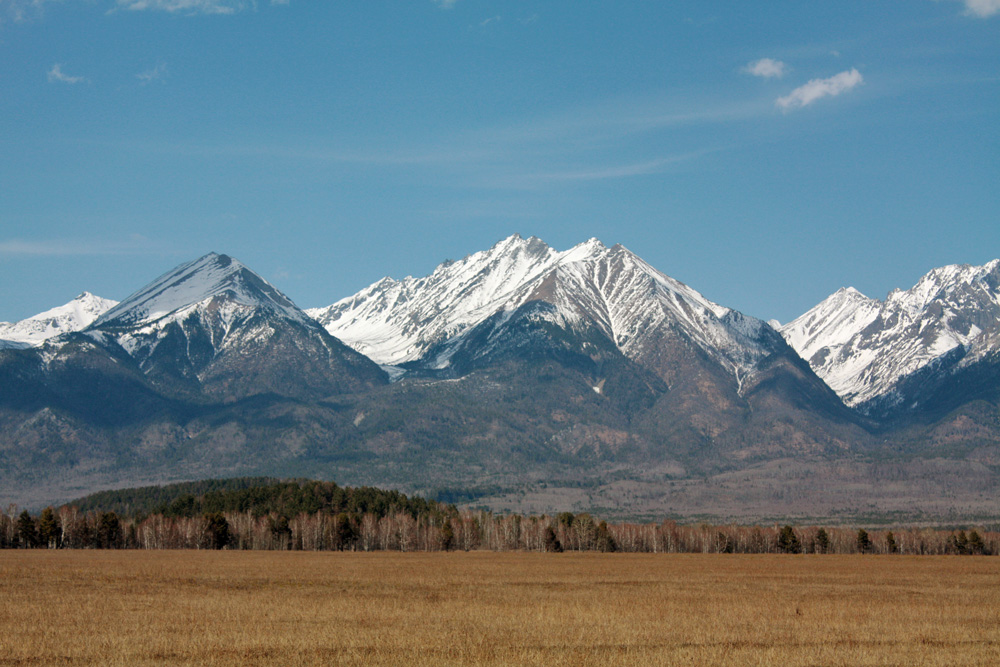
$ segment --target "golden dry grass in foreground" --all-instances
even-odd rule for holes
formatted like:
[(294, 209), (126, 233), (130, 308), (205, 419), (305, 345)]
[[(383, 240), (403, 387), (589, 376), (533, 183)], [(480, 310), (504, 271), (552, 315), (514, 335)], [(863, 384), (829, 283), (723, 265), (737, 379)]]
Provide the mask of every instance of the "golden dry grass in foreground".
[(667, 665), (671, 664), (944, 665), (1000, 665), (1000, 558), (981, 557), (772, 556), (483, 553), (375, 553), (111, 551), (0, 551), (0, 665), (143, 665), (166, 664), (213, 665)]

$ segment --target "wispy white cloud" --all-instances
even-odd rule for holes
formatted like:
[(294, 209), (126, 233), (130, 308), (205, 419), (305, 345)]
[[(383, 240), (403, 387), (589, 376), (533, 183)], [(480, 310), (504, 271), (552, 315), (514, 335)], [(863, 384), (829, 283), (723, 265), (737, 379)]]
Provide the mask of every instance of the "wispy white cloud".
[(22, 22), (31, 20), (38, 17), (42, 14), (44, 6), (54, 0), (0, 0), (0, 25), (5, 21)]
[(767, 78), (781, 78), (787, 73), (787, 65), (781, 61), (768, 58), (763, 58), (749, 63), (743, 69), (743, 71), (757, 77)]
[(47, 78), (50, 83), (57, 82), (72, 84), (82, 83), (87, 81), (86, 77), (78, 76), (70, 76), (62, 71), (62, 65), (56, 62), (47, 73)]
[(132, 11), (141, 11), (145, 10), (162, 11), (173, 13), (208, 14), (232, 14), (256, 5), (252, 0), (117, 0), (117, 8)]
[(592, 181), (627, 178), (638, 176), (649, 175), (663, 172), (668, 166), (698, 158), (714, 151), (705, 150), (628, 164), (623, 164), (573, 170), (535, 173), (525, 177), (526, 181), (530, 182), (539, 181)]
[(148, 84), (158, 80), (162, 81), (167, 76), (167, 68), (166, 64), (161, 62), (151, 69), (143, 71), (136, 75), (136, 78), (139, 79), (141, 85), (148, 85)]
[(988, 18), (1000, 13), (1000, 0), (960, 0), (965, 8), (964, 15), (980, 18)]
[(479, 23), (480, 27), (485, 27), (493, 23), (499, 22), (503, 19), (498, 15), (484, 20)]
[(443, 9), (450, 9), (454, 7), (458, 0), (432, 0), (437, 6)]
[(1000, 13), (1000, 0), (963, 0), (966, 8), (965, 14), (982, 18), (987, 18)]
[(157, 250), (148, 238), (138, 234), (134, 234), (123, 240), (106, 241), (71, 239), (48, 239), (41, 241), (34, 241), (19, 239), (0, 240), (0, 256), (83, 256), (145, 254)]
[[(174, 13), (203, 14), (214, 14), (218, 15), (233, 14), (246, 9), (256, 9), (259, 0), (105, 0), (101, 4), (111, 5), (109, 13), (117, 10), (140, 11), (147, 10)], [(67, 0), (0, 0), (0, 24), (6, 21), (21, 22), (33, 20), (41, 17), (45, 6), (67, 2)], [(269, 5), (289, 5), (291, 0), (269, 0)], [(91, 4), (99, 4), (94, 0), (87, 0)]]
[(807, 106), (822, 98), (836, 96), (852, 89), (863, 82), (863, 77), (857, 70), (852, 68), (851, 70), (842, 72), (826, 79), (814, 79), (795, 89), (789, 95), (776, 99), (776, 105), (784, 111), (788, 111)]
[(689, 141), (686, 129), (727, 124), (773, 113), (772, 101), (758, 98), (748, 102), (720, 101), (716, 98), (682, 102), (672, 97), (658, 95), (651, 97), (624, 97), (593, 106), (568, 108), (554, 114), (525, 119), (512, 125), (506, 123), (447, 128), (439, 133), (419, 138), (386, 137), (380, 145), (346, 139), (300, 143), (265, 142), (155, 143), (129, 144), (120, 148), (147, 154), (151, 152), (177, 154), (201, 159), (236, 158), (258, 162), (280, 160), (321, 162), (324, 169), (389, 170), (427, 182), (447, 182), (450, 187), (486, 188), (492, 190), (539, 191), (667, 173), (681, 169), (711, 153), (732, 150), (733, 146), (711, 139), (700, 142)]

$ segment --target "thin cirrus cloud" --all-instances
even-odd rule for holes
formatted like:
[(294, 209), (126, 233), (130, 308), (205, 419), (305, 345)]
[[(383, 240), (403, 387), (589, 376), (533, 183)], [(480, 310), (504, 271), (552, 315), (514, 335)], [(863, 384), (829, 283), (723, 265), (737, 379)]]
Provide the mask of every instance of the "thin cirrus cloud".
[(58, 83), (75, 84), (87, 82), (87, 78), (80, 76), (72, 76), (62, 71), (62, 64), (56, 63), (52, 67), (47, 73), (47, 78), (50, 83)]
[(159, 63), (154, 67), (139, 73), (135, 77), (140, 80), (140, 85), (147, 85), (155, 81), (161, 81), (166, 77), (167, 71), (166, 63)]
[(966, 8), (966, 14), (983, 18), (990, 17), (1000, 12), (1000, 0), (964, 0), (964, 4)]
[(49, 0), (0, 0), (0, 26), (7, 20), (17, 23), (30, 21), (42, 15), (45, 6)]
[(145, 236), (134, 234), (125, 239), (104, 242), (75, 239), (50, 239), (39, 241), (16, 239), (0, 240), (0, 256), (32, 256), (41, 257), (145, 254), (155, 250), (153, 245)]
[[(255, 8), (257, 3), (253, 0), (116, 0), (117, 8), (130, 11), (139, 11), (148, 10), (175, 13), (202, 14), (233, 14), (248, 8)], [(288, 5), (290, 0), (270, 0), (271, 5)]]
[(532, 173), (526, 177), (525, 182), (535, 183), (540, 180), (549, 181), (591, 181), (627, 178), (655, 174), (662, 172), (672, 165), (695, 159), (722, 149), (707, 149), (689, 153), (673, 155), (666, 157), (641, 162), (598, 167), (587, 169), (564, 171), (540, 172)]
[(857, 70), (853, 69), (845, 71), (825, 79), (814, 79), (795, 89), (788, 95), (777, 99), (775, 103), (779, 108), (786, 112), (796, 109), (806, 107), (823, 98), (837, 96), (854, 88), (863, 82), (863, 77)]
[(761, 59), (748, 63), (742, 70), (751, 75), (767, 79), (772, 78), (782, 78), (786, 73), (788, 68), (784, 62), (768, 58), (761, 58)]
[(141, 11), (145, 10), (162, 11), (173, 13), (181, 12), (211, 14), (233, 14), (246, 8), (247, 3), (240, 0), (117, 0), (118, 8), (131, 11)]

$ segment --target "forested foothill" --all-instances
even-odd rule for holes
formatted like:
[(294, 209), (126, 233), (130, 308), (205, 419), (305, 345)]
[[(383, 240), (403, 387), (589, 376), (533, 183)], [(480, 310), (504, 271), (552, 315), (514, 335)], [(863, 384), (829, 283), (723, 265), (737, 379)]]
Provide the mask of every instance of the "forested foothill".
[(991, 555), (1000, 553), (1000, 532), (973, 527), (960, 529), (906, 528), (879, 530), (846, 527), (679, 524), (672, 520), (644, 523), (609, 523), (585, 513), (529, 516), (468, 509), (371, 487), (342, 487), (332, 482), (262, 478), (240, 478), (101, 492), (57, 508), (48, 507), (35, 515), (12, 504), (0, 512), (0, 548), (309, 550), (370, 551), (433, 551), (468, 550), (561, 552), (574, 551), (676, 553), (898, 554), (913, 555)]

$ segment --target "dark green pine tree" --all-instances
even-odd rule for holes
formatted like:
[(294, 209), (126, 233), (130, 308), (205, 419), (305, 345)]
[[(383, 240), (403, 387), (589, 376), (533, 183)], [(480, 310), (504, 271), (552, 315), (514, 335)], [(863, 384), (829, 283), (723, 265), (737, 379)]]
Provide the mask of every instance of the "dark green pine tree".
[(546, 552), (561, 553), (564, 551), (561, 543), (558, 539), (552, 526), (551, 525), (546, 528), (544, 536), (544, 546)]
[(886, 535), (886, 539), (887, 551), (891, 554), (895, 554), (899, 552), (899, 548), (893, 533), (890, 530)]
[(115, 512), (105, 512), (100, 515), (97, 527), (97, 544), (99, 548), (106, 549), (110, 549), (119, 548), (122, 534), (120, 520)]
[(38, 523), (38, 529), (40, 545), (46, 548), (61, 548), (61, 527), (60, 522), (54, 511), (51, 507), (46, 507), (41, 514)]
[(971, 530), (968, 536), (968, 550), (970, 554), (979, 555), (987, 554), (986, 546), (977, 530)]
[(819, 553), (827, 553), (830, 548), (830, 539), (826, 530), (821, 527), (817, 532), (815, 540), (817, 549)]
[(445, 519), (441, 531), (441, 546), (442, 550), (447, 551), (451, 550), (453, 548), (455, 539), (453, 528), (449, 519)]
[(35, 548), (38, 544), (38, 534), (36, 528), (35, 522), (28, 511), (24, 510), (19, 517), (17, 523), (17, 533), (19, 544), (21, 548)]
[(779, 533), (776, 544), (778, 552), (785, 553), (789, 553), (794, 554), (801, 553), (801, 543), (793, 528), (789, 525), (785, 525)]
[(272, 518), (269, 519), (270, 529), (276, 550), (290, 550), (292, 547), (291, 542), (292, 532), (289, 523), (288, 518), (284, 516), (280, 516), (276, 519)]
[(860, 528), (858, 531), (856, 543), (857, 551), (863, 554), (872, 552), (872, 544), (869, 536), (866, 530)]
[(229, 525), (227, 520), (223, 514), (219, 512), (204, 514), (205, 526), (205, 535), (207, 546), (212, 549), (221, 550), (230, 544), (232, 538)]
[(618, 549), (617, 544), (610, 532), (607, 522), (602, 520), (598, 526), (596, 531), (595, 544), (596, 549), (602, 552), (614, 552)]
[(336, 515), (335, 519), (336, 523), (335, 533), (336, 539), (336, 548), (341, 551), (351, 550), (358, 539), (358, 534), (355, 522), (349, 514), (343, 512)]

